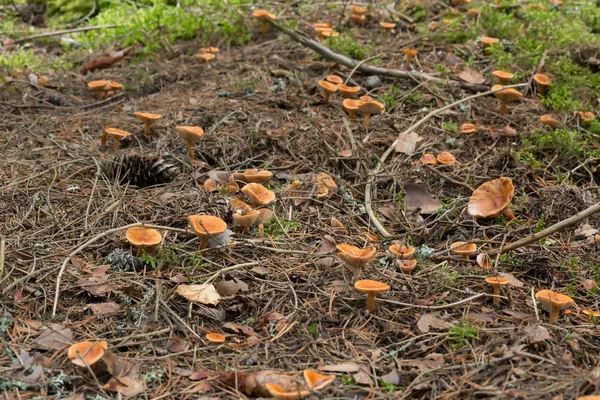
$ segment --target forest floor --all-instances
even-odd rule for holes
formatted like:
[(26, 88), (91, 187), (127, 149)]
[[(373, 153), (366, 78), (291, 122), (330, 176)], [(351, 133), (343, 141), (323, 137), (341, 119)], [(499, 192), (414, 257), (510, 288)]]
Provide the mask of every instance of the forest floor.
[[(600, 219), (597, 214), (552, 235), (494, 258), (492, 272), (450, 253), (450, 244), (459, 241), (475, 243), (479, 252), (491, 252), (567, 218), (599, 202), (600, 123), (579, 118), (578, 111), (596, 111), (600, 90), (597, 58), (600, 9), (594, 2), (566, 2), (562, 7), (543, 0), (473, 5), (483, 12), (477, 18), (437, 0), (371, 7), (362, 26), (351, 23), (348, 3), (319, 3), (300, 9), (297, 2), (272, 2), (264, 6), (314, 40), (313, 22), (332, 22), (342, 36), (321, 43), (334, 51), (381, 68), (404, 70), (404, 48), (413, 47), (419, 52), (408, 68), (445, 81), (385, 78), (365, 90), (372, 76), (328, 60), (270, 26), (264, 35), (254, 25), (250, 40), (240, 47), (223, 40), (205, 43), (178, 40), (149, 56), (138, 48), (108, 68), (80, 74), (82, 64), (122, 47), (104, 47), (64, 68), (19, 68), (5, 71), (0, 98), (0, 233), (6, 240), (0, 264), (1, 315), (0, 398), (112, 398), (116, 392), (148, 398), (255, 398), (243, 382), (252, 372), (272, 370), (302, 383), (302, 370), (311, 369), (337, 375), (333, 384), (310, 398), (429, 399), (489, 398), (568, 399), (600, 393), (600, 329), (582, 310), (600, 311), (600, 247), (593, 241)], [(230, 200), (244, 195), (203, 189), (207, 178), (254, 167), (274, 172), (266, 186), (278, 196), (263, 238), (233, 228)], [(501, 115), (494, 95), (478, 97), (438, 114), (417, 129), (415, 151), (392, 152), (377, 171), (380, 157), (401, 133), (430, 112), (495, 85), (491, 72), (500, 68), (513, 72), (524, 99), (509, 104), (508, 115)], [(363, 87), (363, 92), (386, 105), (367, 127), (342, 111), (339, 93), (326, 105), (316, 83), (332, 73)], [(510, 177), (516, 189), (511, 207), (517, 218), (474, 219), (465, 211), (474, 188), (499, 177)], [(365, 296), (354, 290), (352, 275), (336, 255), (336, 243), (378, 248), (375, 260), (365, 267), (362, 278), (385, 282), (392, 288), (377, 297), (375, 313), (365, 310)], [(142, 188), (113, 178), (114, 163), (129, 166), (134, 155), (159, 158), (180, 171), (172, 181)], [(118, 249), (133, 251), (119, 228), (139, 222), (164, 227), (160, 251), (145, 253), (135, 269), (118, 263)], [(203, 252), (186, 219), (193, 214), (217, 215), (228, 223), (234, 234)], [(70, 343), (106, 340), (111, 356), (96, 368), (71, 365), (66, 354)], [(544, 288), (570, 296), (576, 303), (553, 324), (533, 296)], [(175, 291), (178, 285), (214, 283), (222, 298), (216, 305), (193, 304)], [(417, 267), (410, 277), (402, 273), (387, 248), (396, 243), (417, 247)], [(181, 125), (201, 126), (206, 134), (195, 146), (196, 162), (192, 163), (174, 127)], [(320, 171), (332, 175), (339, 189), (330, 199), (316, 200), (312, 176)], [(102, 101), (86, 85), (99, 78), (123, 83), (124, 92)], [(117, 151), (99, 144), (105, 126), (132, 132)], [(52, 38), (24, 44), (39, 57), (61, 57), (61, 47)], [(418, 161), (424, 153), (452, 152), (460, 164), (426, 166)], [(372, 209), (390, 237), (375, 229), (365, 207), (365, 184), (374, 179)], [(486, 276), (509, 278), (499, 305), (494, 306)], [(192, 54), (209, 44), (221, 48), (214, 63), (200, 64)], [(162, 114), (146, 137), (134, 111)], [(532, 75), (543, 71), (554, 79), (548, 95), (540, 96)], [(410, 207), (424, 198), (440, 201), (430, 215)], [(538, 121), (543, 114), (554, 114), (563, 127), (551, 132)], [(479, 38), (486, 34), (503, 40), (486, 52)], [(378, 21), (398, 22), (390, 37), (385, 36)], [(226, 335), (225, 343), (211, 343), (204, 336), (212, 331)], [(476, 124), (477, 133), (461, 134), (462, 123)], [(20, 45), (4, 43), (4, 58)], [(344, 227), (331, 226), (335, 217)]]

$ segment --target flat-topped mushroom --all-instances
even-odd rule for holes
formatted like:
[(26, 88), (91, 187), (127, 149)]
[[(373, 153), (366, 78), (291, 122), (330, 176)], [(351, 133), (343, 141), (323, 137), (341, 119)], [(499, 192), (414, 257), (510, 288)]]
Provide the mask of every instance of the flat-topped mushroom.
[(68, 357), (73, 364), (85, 368), (88, 366), (92, 366), (98, 362), (104, 355), (109, 344), (105, 341), (96, 342), (86, 341), (81, 341), (70, 346), (67, 353)]
[(417, 260), (398, 260), (398, 265), (403, 273), (406, 275), (411, 275), (412, 271), (416, 268), (417, 264)]
[(139, 257), (141, 256), (144, 249), (151, 247), (156, 246), (160, 244), (162, 240), (162, 236), (158, 230), (152, 228), (140, 227), (131, 227), (126, 232), (126, 238), (130, 244), (136, 247), (137, 251), (136, 256)]
[(352, 14), (357, 15), (365, 15), (368, 11), (367, 7), (355, 5), (350, 5), (350, 7)]
[(200, 250), (207, 248), (209, 239), (223, 234), (227, 228), (227, 224), (219, 217), (208, 215), (192, 215), (187, 218), (193, 230), (200, 239)]
[(481, 36), (480, 41), (483, 45), (485, 49), (491, 46), (500, 42), (500, 39), (491, 37), (482, 37)]
[(253, 207), (258, 207), (262, 206), (267, 205), (275, 201), (276, 197), (275, 193), (269, 190), (262, 185), (257, 183), (249, 183), (241, 189), (244, 194), (251, 200)]
[(163, 117), (159, 114), (155, 114), (142, 112), (135, 112), (134, 114), (140, 121), (144, 123), (145, 128), (144, 129), (144, 134), (147, 136), (150, 132), (150, 125)]
[(252, 210), (244, 213), (242, 212), (234, 212), (232, 216), (233, 221), (235, 226), (239, 226), (242, 227), (244, 232), (247, 233), (250, 231), (250, 227), (257, 221), (260, 216), (260, 212), (257, 210)]
[(345, 262), (347, 266), (351, 269), (354, 279), (358, 279), (364, 266), (373, 260), (377, 249), (374, 247), (372, 248), (362, 249), (352, 245), (344, 244), (336, 245), (338, 252), (337, 254), (340, 259)]
[(310, 392), (300, 386), (294, 385), (290, 387), (286, 388), (276, 383), (268, 382), (264, 384), (264, 385), (267, 390), (272, 397), (276, 400), (300, 400), (306, 397), (310, 396)]
[(186, 144), (189, 156), (191, 160), (195, 160), (194, 147), (195, 143), (201, 139), (204, 134), (204, 130), (200, 127), (194, 126), (176, 126), (176, 131), (179, 137), (183, 139)]
[(344, 99), (351, 98), (355, 96), (359, 93), (361, 89), (360, 86), (350, 86), (343, 84), (338, 84), (337, 87), (340, 94)]
[(490, 277), (485, 279), (486, 283), (488, 283), (493, 289), (493, 304), (498, 305), (500, 301), (499, 293), (501, 285), (502, 286), (503, 286), (507, 285), (510, 281), (506, 279), (499, 277)]
[(437, 158), (437, 162), (442, 165), (451, 165), (458, 164), (458, 163), (455, 157), (451, 153), (447, 152), (442, 152), (438, 154)]
[(371, 100), (363, 103), (359, 105), (359, 109), (363, 114), (365, 118), (364, 121), (364, 126), (368, 126), (370, 122), (371, 115), (379, 114), (383, 112), (384, 108), (384, 104), (376, 101)]
[(265, 33), (267, 32), (268, 24), (266, 21), (268, 19), (272, 20), (276, 20), (277, 19), (275, 15), (263, 9), (261, 9), (253, 11), (252, 16), (256, 19), (261, 22), (261, 27), (260, 31), (261, 33)]
[(336, 75), (328, 75), (325, 79), (327, 82), (332, 83), (336, 85), (343, 84), (343, 82), (344, 82), (342, 78)]
[(538, 84), (539, 90), (539, 94), (543, 96), (546, 92), (547, 88), (551, 85), (551, 79), (547, 75), (540, 73), (533, 75), (533, 80)]
[(549, 290), (542, 290), (537, 292), (535, 296), (536, 300), (541, 303), (544, 309), (550, 312), (549, 322), (554, 322), (558, 320), (560, 312), (561, 311), (573, 305), (574, 303), (573, 299), (568, 296)]
[(504, 71), (500, 70), (492, 71), (492, 75), (498, 80), (499, 85), (504, 85), (508, 83), (514, 76), (514, 74)]
[(374, 300), (376, 295), (389, 290), (390, 286), (384, 283), (378, 281), (370, 280), (357, 280), (354, 286), (357, 291), (363, 294), (367, 294), (367, 310), (372, 314), (375, 310), (375, 304)]
[(432, 165), (436, 165), (437, 164), (437, 160), (435, 156), (433, 154), (427, 153), (426, 152), (420, 159), (420, 161), (424, 164)]
[(416, 250), (414, 247), (407, 247), (402, 245), (396, 244), (389, 246), (388, 250), (395, 256), (403, 259), (407, 259), (411, 258), (414, 254)]
[(332, 37), (339, 37), (340, 33), (332, 30), (323, 30), (322, 32), (322, 36), (325, 38)]
[(324, 104), (328, 104), (330, 96), (331, 95), (337, 92), (337, 85), (333, 83), (325, 81), (326, 80), (321, 80), (319, 81), (318, 82), (318, 86), (323, 95), (324, 100), (323, 101)]
[(470, 256), (476, 253), (477, 249), (476, 245), (474, 243), (466, 242), (459, 242), (461, 241), (452, 243), (451, 248), (452, 252), (456, 254), (461, 256), (465, 260), (469, 260), (469, 256)]
[(365, 20), (365, 15), (352, 14), (350, 17), (350, 20), (354, 23), (358, 25), (361, 25)]
[(303, 374), (305, 381), (311, 390), (319, 391), (324, 389), (332, 383), (335, 379), (335, 375), (331, 374), (332, 375), (324, 375), (317, 372), (309, 369), (304, 369)]
[(225, 342), (226, 339), (224, 335), (219, 333), (213, 332), (214, 333), (209, 333), (205, 336), (208, 341), (215, 343), (221, 343)]
[(108, 86), (110, 86), (110, 90), (111, 90), (113, 95), (116, 95), (119, 90), (123, 90), (125, 86), (120, 83), (115, 81), (109, 81)]
[(478, 129), (477, 129), (476, 125), (475, 125), (471, 123), (463, 123), (461, 126), (460, 133), (465, 134), (469, 134), (476, 133)]
[(268, 180), (273, 176), (272, 172), (265, 170), (251, 169), (241, 172), (233, 173), (233, 178), (238, 181), (246, 183), (258, 183), (262, 184)]
[(90, 89), (94, 91), (99, 98), (103, 98), (104, 96), (104, 89), (109, 83), (109, 81), (105, 80), (96, 80), (88, 83), (87, 85)]
[(396, 24), (392, 22), (379, 22), (379, 24), (384, 30), (386, 36), (389, 36), (392, 30), (395, 28)]
[[(501, 103), (500, 115), (506, 115), (508, 112), (507, 103), (515, 101), (520, 99), (523, 97), (521, 93), (515, 89), (510, 88), (501, 90), (494, 93), (494, 95)], [(494, 90), (502, 88), (502, 85), (495, 85), (491, 88)]]
[(404, 67), (407, 71), (410, 67), (410, 63), (411, 63), (413, 58), (417, 55), (417, 50), (415, 49), (407, 48), (403, 48), (403, 52), (405, 55), (405, 62)]
[(561, 125), (559, 120), (558, 119), (558, 118), (553, 115), (549, 114), (545, 114), (540, 117), (540, 120), (544, 126), (546, 126), (552, 131), (556, 129)]
[(355, 100), (348, 98), (347, 98), (343, 100), (342, 105), (343, 109), (349, 113), (349, 118), (350, 120), (354, 120), (356, 116), (356, 112), (359, 110), (359, 106), (363, 103), (359, 100)]
[(208, 63), (216, 58), (216, 55), (212, 53), (203, 53), (199, 54), (195, 54), (194, 57), (201, 63)]
[(104, 131), (106, 135), (111, 136), (113, 139), (113, 150), (119, 150), (120, 146), (120, 145), (119, 141), (122, 139), (131, 135), (131, 133), (126, 131), (115, 128), (106, 127)]
[(471, 196), (467, 210), (470, 215), (476, 218), (493, 218), (502, 213), (506, 216), (511, 219), (515, 218), (514, 214), (508, 208), (514, 193), (514, 187), (511, 178), (506, 177), (502, 177), (483, 184), (476, 189)]

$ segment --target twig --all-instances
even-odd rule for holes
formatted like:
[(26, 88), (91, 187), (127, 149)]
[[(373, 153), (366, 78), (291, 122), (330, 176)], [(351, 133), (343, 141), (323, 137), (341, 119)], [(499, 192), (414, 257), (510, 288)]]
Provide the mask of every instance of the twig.
[(216, 272), (204, 282), (204, 284), (208, 284), (212, 282), (214, 280), (219, 277), (219, 275), (225, 272), (245, 267), (258, 265), (260, 263), (258, 262), (250, 262), (248, 263), (238, 264), (231, 266), (222, 268), (218, 271)]
[(536, 321), (539, 321), (539, 315), (538, 311), (537, 302), (535, 298), (535, 293), (533, 285), (531, 288), (531, 295), (535, 313), (536, 319)]
[(472, 191), (476, 190), (475, 189), (467, 183), (456, 180), (448, 176), (430, 165), (426, 164), (424, 164), (424, 166), (442, 178), (450, 182), (467, 188)]
[(142, 227), (140, 226), (161, 230), (169, 230), (181, 233), (186, 233), (193, 234), (192, 232), (182, 229), (167, 227), (163, 226), (139, 223), (134, 223), (105, 231), (88, 240), (77, 248), (67, 256), (61, 265), (56, 281), (55, 293), (53, 306), (52, 317), (55, 317), (57, 309), (60, 292), (60, 286), (62, 277), (69, 261), (76, 255), (93, 243), (102, 238), (111, 234), (119, 232), (134, 227)]
[[(379, 162), (374, 170), (369, 173), (367, 183), (365, 187), (365, 207), (370, 219), (380, 234), (386, 237), (391, 237), (391, 235), (376, 218), (371, 205), (372, 189), (374, 178), (382, 169), (385, 161), (393, 151), (399, 139), (396, 139), (382, 155)], [(406, 135), (411, 133), (424, 124), (430, 119), (436, 115), (446, 110), (456, 106), (464, 102), (488, 95), (507, 88), (513, 88), (527, 86), (526, 82), (525, 84), (521, 84), (506, 86), (496, 89), (466, 97), (443, 107), (432, 111), (400, 134), (399, 136)]]
[(6, 240), (4, 236), (0, 236), (0, 278), (2, 277), (4, 272), (5, 254), (5, 250)]
[(93, 26), (83, 27), (64, 30), (44, 33), (33, 35), (18, 39), (13, 42), (16, 44), (24, 42), (41, 38), (56, 36), (66, 34), (95, 30), (104, 29), (110, 29), (117, 28), (119, 25), (111, 24), (113, 25)]
[(374, 299), (377, 301), (413, 308), (416, 308), (428, 310), (438, 310), (450, 308), (462, 305), (469, 302), (473, 301), (481, 297), (485, 297), (490, 295), (484, 293), (480, 293), (471, 297), (453, 303), (436, 306), (425, 306), (406, 303), (399, 302), (391, 300), (383, 299)]
[(578, 213), (543, 230), (511, 243), (496, 250), (493, 250), (487, 254), (491, 255), (502, 254), (516, 249), (520, 247), (524, 246), (555, 233), (575, 224), (588, 217), (599, 212), (600, 212), (600, 203), (596, 203), (585, 210)]

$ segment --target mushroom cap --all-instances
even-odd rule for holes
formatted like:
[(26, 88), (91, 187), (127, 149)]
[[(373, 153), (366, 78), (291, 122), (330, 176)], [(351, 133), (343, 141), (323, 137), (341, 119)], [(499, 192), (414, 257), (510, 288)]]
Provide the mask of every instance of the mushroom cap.
[(343, 97), (350, 97), (354, 96), (359, 93), (361, 89), (360, 86), (349, 86), (342, 83), (341, 83), (337, 85), (338, 89), (338, 90)]
[(595, 118), (594, 113), (587, 111), (579, 111), (578, 114), (580, 120), (585, 121)]
[(315, 30), (319, 28), (332, 29), (333, 29), (333, 25), (330, 23), (315, 23), (314, 22), (313, 27)]
[(504, 81), (512, 79), (514, 76), (514, 74), (505, 71), (499, 70), (497, 70), (492, 72), (492, 75), (502, 81)]
[(199, 236), (203, 237), (210, 236), (218, 236), (225, 232), (227, 228), (227, 224), (220, 218), (215, 216), (207, 215), (192, 215), (188, 217), (192, 230)]
[(407, 259), (413, 256), (416, 250), (414, 247), (408, 247), (401, 245), (395, 244), (390, 246), (389, 246), (388, 250), (393, 254), (398, 257), (400, 257), (404, 259)]
[(452, 251), (456, 254), (463, 255), (470, 255), (474, 254), (477, 250), (477, 246), (473, 243), (467, 242), (462, 242), (458, 241), (460, 242), (454, 242), (450, 247)]
[(551, 83), (551, 79), (547, 75), (540, 73), (533, 75), (534, 82), (535, 80), (539, 85), (544, 86), (549, 86)]
[(461, 128), (460, 133), (465, 134), (469, 134), (477, 132), (477, 128), (474, 124), (468, 123), (463, 123), (461, 126)]
[(331, 94), (335, 93), (337, 90), (337, 85), (333, 83), (325, 81), (326, 80), (321, 80), (319, 81), (318, 82), (318, 86), (323, 92)]
[(499, 42), (500, 40), (501, 39), (490, 37), (481, 37), (480, 40), (485, 46), (487, 46), (495, 44)]
[(425, 164), (433, 165), (437, 164), (437, 162), (436, 158), (433, 154), (427, 153), (426, 152), (420, 159), (420, 161)]
[(359, 105), (359, 111), (360, 111), (366, 114), (378, 114), (384, 111), (384, 104), (376, 101), (371, 100), (371, 101), (364, 102), (363, 104)]
[(352, 12), (352, 14), (362, 16), (367, 13), (368, 9), (366, 7), (354, 5), (350, 5), (350, 8)]
[(387, 30), (391, 30), (391, 29), (395, 28), (396, 24), (392, 22), (379, 22), (379, 25), (383, 28)]
[(200, 127), (194, 126), (176, 126), (176, 131), (179, 137), (180, 137), (187, 142), (194, 143), (201, 139), (204, 134), (204, 130)]
[[(102, 358), (106, 351), (108, 343), (105, 341), (95, 342), (87, 341), (83, 341), (71, 345), (68, 350), (68, 357), (71, 361), (74, 364), (81, 367), (86, 367), (86, 363), (90, 366), (94, 364)], [(83, 360), (80, 358), (83, 357)]]
[(266, 19), (276, 20), (277, 19), (275, 15), (263, 9), (261, 9), (253, 11), (252, 16), (257, 19), (261, 20)]
[(591, 395), (587, 396), (581, 396), (576, 399), (577, 400), (600, 400), (600, 395)]
[(405, 48), (402, 49), (404, 53), (407, 57), (413, 57), (418, 53), (417, 49)]
[(559, 120), (553, 115), (549, 114), (545, 114), (540, 117), (540, 121), (545, 125), (548, 126), (553, 129), (559, 128), (561, 124)]
[(265, 170), (249, 169), (241, 173), (240, 172), (236, 173), (233, 173), (233, 178), (242, 182), (249, 183), (264, 183), (273, 176), (272, 172)]
[(335, 374), (328, 375), (324, 375), (317, 372), (306, 368), (303, 372), (304, 379), (311, 390), (315, 390), (318, 391), (322, 390), (331, 384), (335, 379)]
[(443, 165), (450, 165), (457, 164), (457, 162), (455, 158), (451, 153), (447, 152), (442, 152), (438, 154), (437, 159), (438, 162)]
[(343, 100), (342, 105), (345, 110), (350, 111), (358, 111), (359, 107), (362, 102), (363, 101), (347, 98)]
[(251, 206), (244, 202), (236, 198), (233, 198), (230, 202), (230, 206), (233, 213), (240, 212), (244, 213), (245, 212), (250, 211), (252, 210)]
[(373, 259), (375, 254), (377, 250), (374, 246), (373, 248), (362, 249), (352, 245), (345, 244), (336, 245), (337, 250), (339, 251), (337, 255), (341, 259), (346, 263), (351, 266), (358, 268), (362, 267), (368, 263)]
[(294, 386), (287, 389), (280, 385), (275, 383), (268, 382), (264, 384), (265, 387), (274, 399), (279, 400), (299, 400), (310, 395), (309, 391), (299, 386)]
[(153, 122), (158, 120), (162, 118), (163, 117), (159, 114), (155, 114), (142, 112), (134, 112), (134, 114), (140, 121), (145, 122)]
[(276, 197), (275, 193), (269, 190), (262, 185), (257, 183), (249, 183), (241, 189), (244, 194), (250, 199), (255, 206), (261, 206), (269, 204), (275, 201)]
[(131, 227), (126, 232), (126, 237), (129, 243), (135, 246), (142, 247), (149, 247), (158, 245), (162, 241), (162, 237), (161, 233), (157, 230), (152, 228), (140, 227)]
[(332, 29), (321, 30), (321, 35), (325, 37), (339, 37), (339, 32), (331, 30)]
[(233, 213), (232, 218), (235, 225), (243, 227), (248, 228), (253, 225), (257, 221), (260, 216), (260, 212), (257, 210), (252, 210), (245, 213), (245, 214), (241, 212), (237, 212)]
[(559, 311), (565, 309), (574, 304), (574, 300), (570, 297), (550, 290), (542, 290), (537, 292), (535, 296), (536, 300), (539, 301), (546, 310), (558, 309)]
[(490, 257), (487, 253), (481, 253), (477, 255), (476, 260), (477, 263), (479, 267), (486, 270), (490, 270), (492, 267), (492, 261)]
[(259, 224), (263, 224), (267, 222), (273, 218), (274, 214), (274, 213), (271, 209), (265, 208), (261, 208), (263, 209), (258, 210), (260, 214), (259, 218), (257, 219), (257, 223)]
[(209, 47), (205, 49), (206, 51), (206, 52), (214, 54), (220, 53), (218, 52), (220, 51), (218, 47)]
[(378, 281), (372, 280), (357, 280), (354, 285), (355, 289), (359, 292), (365, 294), (378, 294), (389, 290), (390, 286), (384, 283)]
[(499, 277), (489, 277), (485, 279), (486, 283), (490, 284), (493, 287), (498, 287), (507, 285), (510, 281), (506, 279)]
[(403, 272), (409, 272), (413, 270), (417, 265), (417, 260), (410, 260), (406, 259), (408, 260), (398, 260), (398, 264)]
[(359, 100), (363, 102), (368, 102), (373, 100), (374, 99), (370, 96), (366, 95), (362, 96), (361, 97), (360, 95)]
[(125, 87), (122, 84), (115, 81), (111, 81), (107, 83), (113, 91), (114, 90), (122, 89)]
[(194, 55), (196, 59), (202, 63), (206, 63), (216, 58), (215, 54), (211, 53), (202, 53), (200, 54), (196, 54)]
[(328, 75), (325, 79), (326, 82), (332, 83), (336, 85), (342, 84), (344, 82), (342, 78), (336, 75)]
[(107, 127), (106, 129), (105, 127), (105, 132), (109, 135), (120, 139), (131, 135), (131, 133), (120, 129)]
[(364, 21), (365, 19), (365, 15), (352, 14), (350, 17), (350, 19), (354, 22), (360, 23)]
[(500, 214), (509, 205), (514, 194), (514, 187), (511, 178), (506, 177), (503, 177), (484, 183), (475, 190), (471, 196), (467, 210), (470, 215), (479, 218), (493, 218)]
[[(504, 103), (509, 103), (520, 99), (524, 96), (520, 92), (512, 88), (505, 89), (494, 93), (495, 97)], [(492, 90), (500, 89), (503, 85), (493, 85)]]
[(476, 18), (482, 15), (482, 11), (480, 9), (474, 8), (469, 8), (467, 11), (467, 13), (470, 17), (475, 18)]
[(219, 333), (209, 333), (205, 335), (206, 339), (212, 342), (216, 343), (220, 343), (225, 342), (226, 339), (225, 336)]
[(92, 81), (87, 84), (88, 87), (93, 90), (102, 90), (108, 83), (109, 85), (109, 81), (105, 80), (94, 80), (96, 81)]

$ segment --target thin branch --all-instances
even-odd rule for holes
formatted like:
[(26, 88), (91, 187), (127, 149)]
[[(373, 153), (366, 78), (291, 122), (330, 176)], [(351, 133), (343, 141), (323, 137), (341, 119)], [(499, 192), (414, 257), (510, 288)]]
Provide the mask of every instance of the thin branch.
[(18, 39), (13, 42), (17, 44), (24, 42), (41, 38), (56, 36), (66, 34), (95, 30), (104, 29), (113, 29), (118, 27), (118, 25), (112, 24), (113, 25), (93, 26), (83, 27), (70, 29), (44, 33), (33, 35)]
[(438, 310), (456, 307), (470, 302), (482, 297), (491, 296), (485, 293), (481, 293), (470, 297), (453, 303), (436, 306), (425, 306), (399, 302), (391, 300), (384, 299), (380, 299), (376, 298), (375, 300), (381, 302), (386, 303), (408, 307), (421, 309), (428, 310)]

